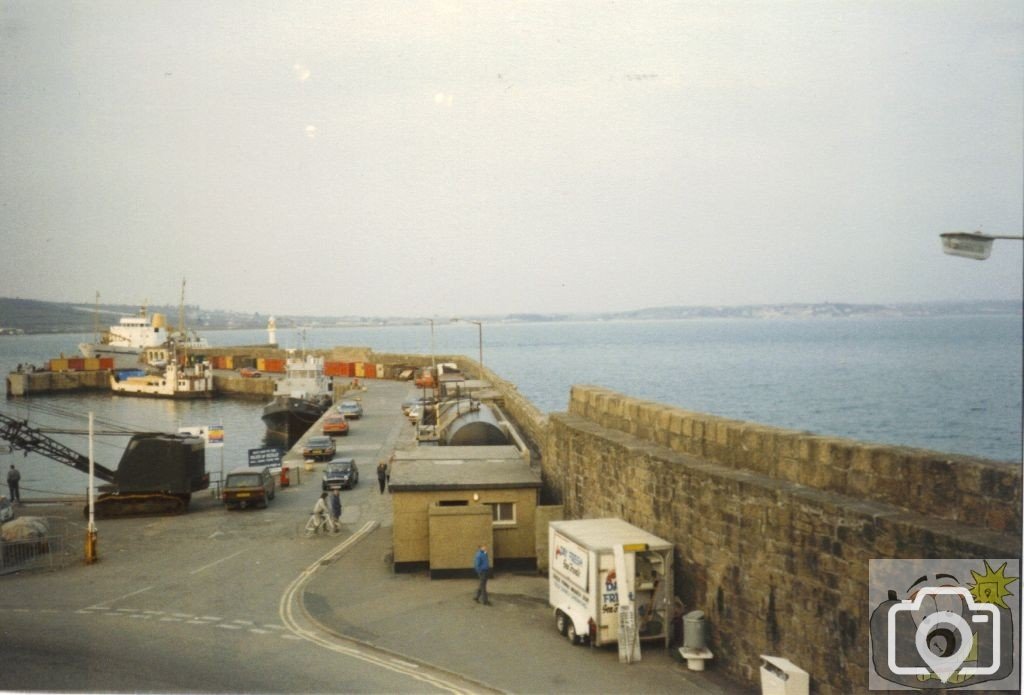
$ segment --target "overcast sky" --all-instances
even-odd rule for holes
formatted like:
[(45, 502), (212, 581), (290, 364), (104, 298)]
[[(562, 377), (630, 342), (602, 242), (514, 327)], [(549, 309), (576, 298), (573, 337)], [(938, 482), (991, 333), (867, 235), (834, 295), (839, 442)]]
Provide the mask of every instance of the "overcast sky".
[(990, 260), (980, 262), (942, 255), (939, 232), (978, 229), (993, 234), (1021, 234), (1024, 110), (1024, 5), (1018, 0), (838, 2), (321, 2), (0, 1), (0, 296), (79, 302), (176, 303), (185, 277), (188, 303), (205, 307), (269, 313), (469, 316), (513, 312), (602, 311), (656, 306), (793, 302), (887, 302), (1022, 296), (1022, 243), (997, 240)]

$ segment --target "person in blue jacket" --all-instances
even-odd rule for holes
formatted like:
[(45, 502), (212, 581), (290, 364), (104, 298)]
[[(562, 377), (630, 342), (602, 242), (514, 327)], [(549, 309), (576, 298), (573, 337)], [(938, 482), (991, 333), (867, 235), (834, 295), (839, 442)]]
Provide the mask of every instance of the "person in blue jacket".
[(474, 559), (474, 569), (479, 579), (479, 585), (474, 600), (485, 605), (491, 605), (488, 598), (487, 589), (487, 584), (490, 567), (490, 563), (486, 544), (481, 544), (476, 553)]

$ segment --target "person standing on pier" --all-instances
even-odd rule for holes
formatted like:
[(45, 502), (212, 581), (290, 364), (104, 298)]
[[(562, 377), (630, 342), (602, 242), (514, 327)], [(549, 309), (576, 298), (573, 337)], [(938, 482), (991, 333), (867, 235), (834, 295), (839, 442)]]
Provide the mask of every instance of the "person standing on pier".
[(342, 506), (339, 491), (335, 488), (331, 493), (329, 500), (330, 520), (333, 533), (340, 533), (340, 518), (342, 511)]
[(7, 475), (7, 482), (9, 489), (9, 495), (12, 503), (16, 502), (20, 504), (20, 496), (19, 483), (21, 475), (13, 463), (11, 465)]
[(384, 460), (378, 463), (377, 474), (380, 490), (380, 494), (383, 494), (387, 483), (387, 464)]

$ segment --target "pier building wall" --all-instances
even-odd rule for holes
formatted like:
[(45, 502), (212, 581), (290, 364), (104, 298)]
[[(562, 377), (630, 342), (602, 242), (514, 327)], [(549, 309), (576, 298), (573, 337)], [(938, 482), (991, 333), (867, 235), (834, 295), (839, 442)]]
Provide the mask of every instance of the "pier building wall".
[(635, 399), (597, 387), (573, 386), (567, 413), (551, 413), (543, 455), (544, 484), (558, 495), (566, 518), (619, 517), (675, 543), (676, 589), (687, 610), (703, 610), (708, 618), (715, 666), (757, 684), (761, 653), (784, 656), (811, 673), (813, 692), (838, 693), (867, 689), (869, 654), (868, 561), (877, 558), (1018, 558), (1021, 545), (1021, 473), (1018, 465), (819, 436), (725, 419)]

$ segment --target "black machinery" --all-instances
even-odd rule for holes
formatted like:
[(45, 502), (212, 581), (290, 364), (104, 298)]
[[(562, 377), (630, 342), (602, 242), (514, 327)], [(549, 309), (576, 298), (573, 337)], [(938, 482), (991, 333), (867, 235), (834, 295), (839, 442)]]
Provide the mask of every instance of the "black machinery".
[[(188, 435), (148, 433), (133, 435), (115, 471), (93, 462), (94, 475), (108, 484), (100, 487), (100, 492), (95, 501), (95, 513), (100, 519), (126, 516), (179, 514), (185, 511), (193, 493), (209, 488), (209, 476), (205, 468), (205, 444), (201, 438)], [(89, 471), (89, 459), (22, 421), (0, 414), (0, 438), (9, 442), (12, 448), (39, 453), (85, 473)]]

